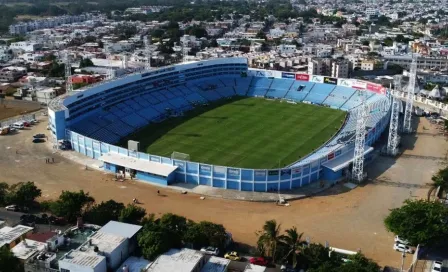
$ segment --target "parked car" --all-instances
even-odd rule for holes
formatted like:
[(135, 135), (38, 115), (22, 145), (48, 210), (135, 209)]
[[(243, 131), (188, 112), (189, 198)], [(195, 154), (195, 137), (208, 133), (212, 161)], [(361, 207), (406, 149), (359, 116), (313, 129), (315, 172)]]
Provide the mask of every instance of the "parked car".
[(50, 216), (49, 215), (48, 220), (52, 225), (58, 225), (62, 226), (67, 224), (66, 220), (65, 219), (61, 217)]
[(26, 121), (23, 122), (24, 127), (30, 127), (31, 126), (30, 122)]
[(45, 142), (45, 139), (39, 138), (33, 138), (33, 141), (31, 142), (36, 143), (41, 143)]
[(394, 239), (395, 243), (401, 243), (399, 244), (409, 245), (409, 242), (407, 240), (400, 238), (397, 234)]
[(13, 124), (12, 123), (11, 127), (17, 129), (22, 129), (26, 126), (23, 125), (25, 124), (21, 122), (17, 122)]
[(6, 210), (11, 211), (19, 211), (19, 207), (16, 205), (9, 205), (5, 207)]
[(210, 247), (204, 247), (200, 249), (200, 251), (205, 253), (209, 255), (212, 255), (217, 256), (219, 253), (219, 249), (217, 248), (212, 247), (208, 246)]
[(393, 247), (394, 250), (402, 252), (410, 253), (410, 254), (414, 253), (414, 250), (408, 246), (400, 243), (395, 243)]
[(37, 134), (32, 137), (34, 138), (45, 138), (46, 137), (45, 134)]
[(253, 257), (249, 259), (249, 261), (250, 263), (255, 265), (266, 266), (268, 265), (268, 261), (263, 257)]
[(38, 120), (36, 119), (31, 119), (30, 121), (31, 125), (32, 123), (33, 125), (38, 123)]
[(440, 261), (434, 261), (433, 263), (431, 272), (438, 272), (442, 271), (442, 267), (443, 263)]
[(231, 251), (233, 252), (229, 252), (224, 255), (224, 258), (235, 261), (240, 261), (241, 259), (241, 258), (237, 252), (235, 251)]

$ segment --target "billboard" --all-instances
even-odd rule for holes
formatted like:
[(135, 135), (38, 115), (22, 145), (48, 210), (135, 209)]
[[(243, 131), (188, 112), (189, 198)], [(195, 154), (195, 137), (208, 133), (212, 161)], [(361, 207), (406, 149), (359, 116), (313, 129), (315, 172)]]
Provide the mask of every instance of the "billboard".
[(367, 87), (367, 83), (363, 81), (357, 80), (350, 80), (352, 81), (352, 85), (351, 87), (355, 89), (360, 89), (365, 90)]
[(382, 85), (370, 83), (367, 83), (367, 90), (380, 94), (385, 94), (386, 92), (386, 87), (385, 89)]
[(300, 174), (301, 173), (301, 169), (303, 168), (299, 167), (294, 167), (296, 168), (292, 168), (291, 170), (293, 174)]
[(324, 83), (324, 77), (322, 76), (313, 75), (313, 77), (312, 75), (310, 81), (317, 83)]
[(331, 153), (327, 155), (327, 159), (330, 160), (334, 158), (335, 156), (335, 154), (333, 153)]
[(277, 170), (268, 170), (268, 175), (271, 176), (278, 176), (279, 175), (279, 171)]
[(306, 74), (295, 74), (295, 78), (296, 80), (305, 81), (309, 81), (310, 77), (310, 75)]
[(282, 72), (282, 78), (295, 79), (295, 74), (293, 73), (288, 73)]
[(337, 78), (328, 77), (324, 77), (324, 78), (323, 82), (327, 84), (330, 84), (337, 85)]
[(248, 70), (248, 74), (249, 76), (262, 77), (270, 77), (281, 78), (282, 76), (282, 72), (278, 71), (269, 70), (255, 69), (250, 69)]
[(353, 84), (352, 81), (353, 80), (340, 78), (337, 81), (337, 85), (351, 88)]

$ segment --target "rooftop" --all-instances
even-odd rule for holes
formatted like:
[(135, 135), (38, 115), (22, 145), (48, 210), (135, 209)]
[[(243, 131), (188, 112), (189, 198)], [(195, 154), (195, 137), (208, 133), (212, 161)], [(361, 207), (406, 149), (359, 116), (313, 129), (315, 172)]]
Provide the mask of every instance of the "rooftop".
[(25, 239), (14, 247), (11, 250), (14, 255), (19, 259), (26, 260), (30, 257), (35, 253), (44, 250), (46, 247), (46, 243), (36, 241), (27, 239)]
[(150, 262), (147, 260), (143, 258), (139, 258), (132, 256), (131, 256), (118, 268), (116, 272), (124, 272), (123, 267), (127, 267), (128, 271), (129, 272), (138, 272), (145, 271), (145, 269), (149, 266)]
[(1, 229), (0, 230), (0, 247), (1, 247), (6, 244), (9, 244), (30, 231), (34, 229), (31, 227), (20, 225), (18, 225), (12, 228), (10, 227), (5, 227)]
[(174, 166), (155, 162), (143, 160), (112, 153), (107, 153), (100, 157), (99, 160), (109, 163), (122, 166), (126, 168), (134, 169), (136, 170), (154, 174), (166, 177), (177, 169), (177, 166)]
[(256, 265), (252, 264), (248, 264), (245, 269), (244, 272), (262, 272), (266, 271), (266, 267)]
[(165, 253), (159, 256), (150, 266), (146, 272), (174, 272), (172, 271), (181, 272), (191, 272), (202, 259), (204, 255), (198, 251), (184, 248), (180, 250), (178, 249), (172, 249)]
[(231, 261), (223, 258), (212, 256), (211, 256), (208, 261), (201, 270), (201, 272), (223, 272), (227, 271), (227, 268)]
[(107, 224), (102, 227), (99, 231), (100, 232), (118, 235), (124, 237), (128, 238), (132, 238), (142, 227), (142, 226), (130, 224), (114, 221), (109, 221)]
[(57, 235), (57, 233), (50, 231), (51, 232), (37, 233), (33, 233), (27, 236), (29, 240), (31, 240), (39, 242), (45, 242), (49, 239)]
[(60, 262), (65, 262), (87, 267), (94, 268), (105, 259), (105, 257), (101, 255), (95, 255), (78, 251), (72, 251), (68, 253), (64, 256), (64, 257), (60, 259)]
[(97, 232), (89, 238), (87, 242), (83, 244), (81, 248), (79, 250), (83, 252), (91, 253), (95, 252), (95, 246), (98, 247), (98, 251), (110, 253), (126, 240), (126, 238), (118, 235), (108, 233), (98, 232)]

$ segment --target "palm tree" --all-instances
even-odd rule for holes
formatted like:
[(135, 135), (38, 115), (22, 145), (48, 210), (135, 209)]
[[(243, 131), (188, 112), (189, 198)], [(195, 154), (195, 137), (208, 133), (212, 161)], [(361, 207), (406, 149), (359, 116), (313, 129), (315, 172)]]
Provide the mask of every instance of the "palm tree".
[(292, 228), (285, 231), (286, 235), (281, 235), (279, 238), (280, 243), (286, 250), (286, 254), (283, 258), (284, 260), (292, 256), (292, 264), (293, 268), (295, 268), (297, 264), (297, 256), (301, 251), (301, 250), (305, 244), (305, 243), (302, 239), (303, 233), (298, 232), (296, 227), (292, 227)]
[(439, 170), (436, 174), (432, 176), (432, 183), (430, 184), (430, 188), (427, 195), (428, 201), (429, 201), (433, 192), (435, 191), (439, 186), (441, 191), (445, 191), (448, 190), (448, 167), (446, 167), (444, 168)]
[(272, 261), (275, 262), (275, 257), (277, 249), (277, 245), (279, 241), (280, 233), (280, 224), (277, 224), (276, 220), (270, 220), (265, 222), (261, 231), (256, 234), (259, 236), (258, 242), (258, 246), (260, 253), (265, 253), (265, 251), (268, 251), (268, 255), (272, 256)]

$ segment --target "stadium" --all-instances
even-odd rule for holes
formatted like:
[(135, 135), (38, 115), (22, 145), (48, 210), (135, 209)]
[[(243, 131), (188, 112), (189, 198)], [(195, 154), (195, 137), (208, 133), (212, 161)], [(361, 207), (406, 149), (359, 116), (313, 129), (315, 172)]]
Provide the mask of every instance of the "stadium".
[[(104, 170), (117, 174), (130, 175), (140, 180), (163, 185), (178, 183), (187, 183), (234, 190), (264, 192), (295, 189), (320, 180), (339, 181), (350, 171), (353, 162), (357, 117), (356, 112), (362, 103), (368, 107), (364, 152), (365, 160), (370, 161), (374, 144), (389, 124), (391, 103), (387, 90), (382, 86), (365, 81), (249, 68), (245, 58), (227, 58), (181, 64), (124, 76), (105, 81), (69, 95), (57, 98), (49, 104), (49, 124), (55, 141), (69, 141), (73, 150), (103, 162)], [(128, 139), (141, 143), (126, 146)]]

